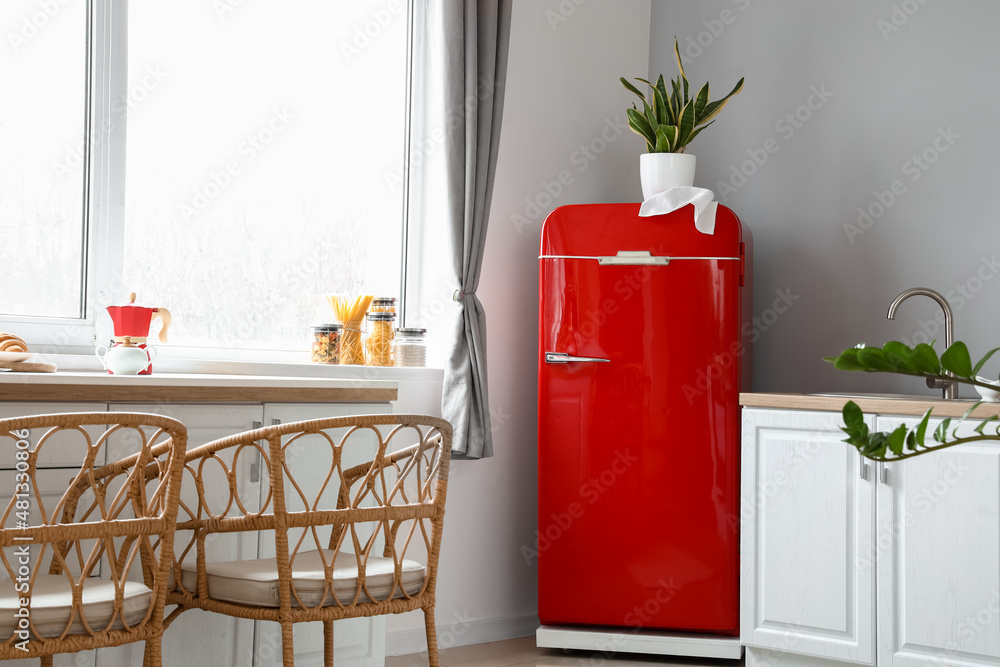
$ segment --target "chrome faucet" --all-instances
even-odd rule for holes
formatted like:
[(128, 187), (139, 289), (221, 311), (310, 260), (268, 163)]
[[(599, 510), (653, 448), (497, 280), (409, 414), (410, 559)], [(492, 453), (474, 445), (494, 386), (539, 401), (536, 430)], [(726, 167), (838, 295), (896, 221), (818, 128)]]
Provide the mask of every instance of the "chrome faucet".
[[(939, 292), (926, 288), (911, 288), (900, 293), (889, 306), (887, 317), (890, 321), (895, 319), (895, 312), (901, 303), (912, 296), (926, 296), (936, 301), (941, 307), (944, 313), (945, 323), (945, 350), (954, 343), (953, 312), (947, 300)], [(957, 399), (957, 381), (945, 381), (927, 378), (926, 383), (929, 388), (941, 388), (943, 392), (943, 398), (949, 400)], [(947, 376), (952, 374), (946, 371)]]

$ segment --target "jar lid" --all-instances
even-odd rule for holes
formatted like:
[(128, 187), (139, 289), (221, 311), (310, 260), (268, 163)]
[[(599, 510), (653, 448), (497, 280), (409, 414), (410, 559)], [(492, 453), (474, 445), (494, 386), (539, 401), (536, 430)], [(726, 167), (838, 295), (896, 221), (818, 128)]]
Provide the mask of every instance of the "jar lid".
[(397, 328), (395, 331), (402, 334), (411, 335), (420, 335), (425, 334), (427, 330), (424, 328)]
[(311, 326), (311, 329), (318, 331), (333, 331), (342, 329), (342, 324), (338, 323), (329, 323), (327, 324), (316, 324)]
[(396, 314), (392, 312), (369, 312), (367, 315), (369, 321), (390, 321), (395, 320)]
[(375, 305), (394, 305), (397, 300), (395, 297), (378, 297), (373, 299), (372, 304)]

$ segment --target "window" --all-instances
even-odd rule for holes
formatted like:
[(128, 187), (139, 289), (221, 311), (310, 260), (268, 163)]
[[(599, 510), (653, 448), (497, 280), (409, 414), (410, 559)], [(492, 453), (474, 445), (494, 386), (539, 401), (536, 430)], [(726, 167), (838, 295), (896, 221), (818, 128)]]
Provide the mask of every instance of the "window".
[[(111, 334), (104, 308), (134, 291), (143, 305), (170, 308), (172, 345), (280, 350), (305, 347), (307, 325), (332, 319), (325, 293), (400, 295), (407, 109), (407, 3), (399, 0), (353, 2), (258, 0), (181, 0), (128, 3), (117, 0), (91, 0), (89, 29), (81, 16), (54, 17), (24, 48), (25, 54), (5, 53), (0, 61), (5, 90), (23, 90), (22, 99), (37, 99), (37, 109), (4, 110), (0, 142), (0, 240), (18, 250), (19, 263), (0, 267), (0, 278), (25, 288), (0, 291), (0, 313), (25, 326), (40, 322), (66, 331), (68, 321), (101, 338)], [(51, 174), (50, 157), (74, 141), (87, 147), (87, 158), (60, 180)], [(3, 24), (16, 26), (40, 7), (36, 0), (5, 1), (0, 10)], [(81, 141), (85, 108), (91, 117), (86, 143)], [(90, 44), (89, 74), (84, 66), (85, 36)]]

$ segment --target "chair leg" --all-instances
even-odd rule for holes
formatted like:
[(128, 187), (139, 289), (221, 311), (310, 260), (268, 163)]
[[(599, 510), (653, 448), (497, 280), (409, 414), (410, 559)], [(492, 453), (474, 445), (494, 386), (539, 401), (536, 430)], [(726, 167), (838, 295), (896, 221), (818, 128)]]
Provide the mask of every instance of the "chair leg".
[(430, 667), (440, 667), (438, 651), (434, 610), (433, 606), (424, 609), (428, 656)]
[(294, 667), (294, 655), (293, 632), (294, 623), (289, 622), (281, 622), (282, 634), (282, 641), (283, 667)]
[(40, 663), (41, 667), (53, 667), (53, 660), (54, 656), (49, 655), (47, 656), (40, 656)]
[(143, 661), (143, 667), (162, 667), (162, 660), (161, 643), (162, 635), (155, 638), (146, 639)]
[(334, 667), (334, 621), (323, 621), (324, 629), (324, 667)]

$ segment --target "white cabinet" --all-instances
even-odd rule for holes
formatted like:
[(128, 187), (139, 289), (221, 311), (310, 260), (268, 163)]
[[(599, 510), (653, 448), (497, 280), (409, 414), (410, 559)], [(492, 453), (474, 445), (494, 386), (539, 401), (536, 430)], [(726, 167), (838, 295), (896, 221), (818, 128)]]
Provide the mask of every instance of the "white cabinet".
[[(966, 445), (891, 464), (862, 463), (855, 449), (843, 442), (840, 413), (745, 408), (743, 438), (742, 576), (741, 640), (747, 647), (747, 666), (825, 667), (850, 663), (897, 667), (967, 667), (1000, 666), (1000, 445), (990, 442)], [(888, 432), (902, 423), (915, 424), (920, 417), (867, 416), (869, 427)]]
[[(162, 644), (164, 665), (190, 665), (254, 667), (254, 621), (196, 610), (189, 610), (180, 615), (166, 631)], [(112, 404), (110, 409), (118, 411), (150, 412), (176, 418), (188, 428), (188, 450), (216, 439), (251, 429), (263, 420), (263, 407), (258, 405), (134, 404)], [(218, 560), (250, 559), (257, 558), (258, 534), (248, 532), (214, 536), (205, 544), (208, 558)], [(98, 667), (141, 665), (144, 646), (141, 642), (118, 647), (99, 650)], [(248, 510), (259, 509), (259, 481), (252, 481), (250, 459), (242, 457), (235, 470), (242, 498), (252, 505)], [(187, 473), (182, 488), (181, 502), (194, 510), (197, 506), (197, 494)], [(228, 497), (228, 486), (223, 478), (218, 487), (206, 482), (206, 493), (211, 503), (215, 487), (220, 501)], [(178, 533), (175, 538), (177, 554), (190, 541), (190, 533)], [(117, 457), (127, 456), (130, 452), (114, 452)], [(193, 549), (186, 558), (194, 560)], [(181, 508), (178, 520), (185, 518)], [(230, 453), (226, 463), (232, 463)], [(268, 663), (256, 662), (257, 667)]]
[[(879, 666), (903, 667), (1000, 665), (1000, 443), (987, 441), (950, 448), (902, 462), (888, 464), (885, 482), (878, 485), (878, 602)], [(919, 419), (878, 417), (878, 430), (892, 430), (902, 423), (914, 424)], [(970, 435), (974, 424), (964, 426), (959, 435)], [(938, 425), (932, 421), (929, 432)]]
[(853, 449), (844, 444), (835, 413), (745, 409), (743, 418), (741, 571), (741, 639), (745, 645), (872, 665), (874, 658), (874, 568), (861, 565), (873, 549), (875, 492), (870, 468)]
[[(385, 646), (385, 616), (339, 620), (335, 624), (335, 662), (338, 667), (380, 667), (384, 664)], [(304, 495), (312, 502), (324, 484), (332, 463), (331, 450), (316, 439), (304, 439), (290, 445), (286, 452), (287, 464)], [(357, 414), (390, 413), (389, 403), (372, 404), (269, 404), (265, 406), (264, 418), (266, 425)], [(321, 622), (297, 624), (294, 629), (295, 664), (304, 666), (323, 665), (323, 626)], [(280, 664), (281, 649), (280, 627), (276, 622), (258, 621), (255, 647), (259, 665)], [(372, 434), (368, 438), (352, 436), (350, 452), (345, 452), (344, 469), (374, 458), (377, 446), (377, 439)], [(338, 486), (328, 483), (317, 507), (336, 508)], [(273, 532), (261, 533), (259, 557), (273, 557), (275, 553)], [(303, 509), (303, 501), (293, 492), (288, 492), (286, 500), (290, 511)], [(312, 538), (306, 536), (302, 550), (314, 549)], [(293, 547), (301, 532), (289, 531), (290, 543)], [(267, 480), (263, 480), (262, 493), (267, 494)], [(343, 434), (344, 430), (332, 432), (335, 438)], [(330, 534), (328, 530), (323, 532), (324, 538)]]

